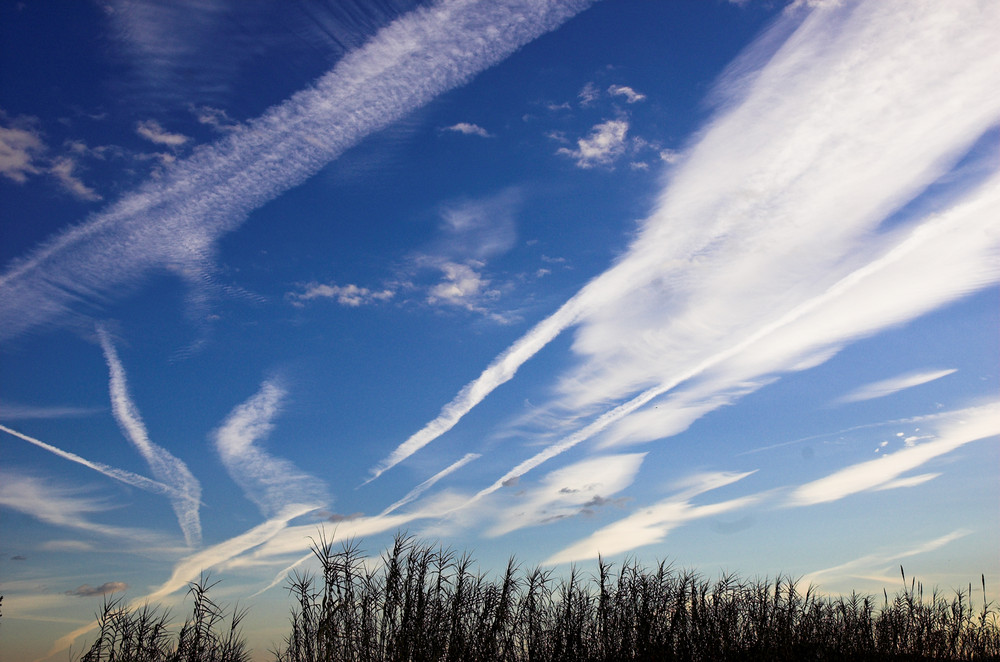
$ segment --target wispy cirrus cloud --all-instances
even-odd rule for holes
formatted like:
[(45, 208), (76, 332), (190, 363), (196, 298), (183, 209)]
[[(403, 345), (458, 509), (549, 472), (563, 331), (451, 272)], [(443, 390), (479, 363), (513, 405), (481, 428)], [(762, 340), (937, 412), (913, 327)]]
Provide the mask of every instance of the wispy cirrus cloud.
[(740, 481), (754, 472), (741, 473), (713, 473), (693, 477), (679, 494), (651, 506), (639, 509), (630, 515), (596, 531), (584, 539), (572, 544), (548, 558), (544, 564), (556, 564), (596, 558), (600, 555), (610, 556), (662, 541), (674, 529), (688, 522), (716, 515), (749, 506), (760, 500), (757, 496), (743, 497), (706, 505), (692, 505), (691, 500), (700, 494)]
[[(995, 81), (1000, 59), (988, 35), (1000, 25), (1000, 10), (970, 3), (963, 8), (933, 4), (846, 5), (815, 10), (802, 20), (790, 14), (778, 28), (790, 34), (779, 46), (766, 37), (742, 57), (720, 84), (721, 109), (689, 148), (629, 251), (611, 268), (517, 341), (442, 409), (440, 415), (400, 445), (371, 472), (376, 476), (450, 429), (495, 388), (512, 378), (521, 364), (569, 326), (579, 326), (573, 346), (578, 366), (562, 376), (554, 403), (578, 419), (593, 411), (597, 417), (559, 444), (522, 463), (529, 468), (598, 433), (646, 442), (678, 429), (678, 412), (662, 405), (675, 389), (692, 389), (680, 401), (695, 418), (725, 403), (734, 390), (767, 382), (774, 375), (812, 367), (832, 356), (842, 344), (921, 315), (1000, 279), (1000, 238), (992, 220), (1000, 213), (1000, 179), (986, 167), (950, 182), (951, 206), (926, 217), (885, 222), (939, 179), (998, 122), (1000, 98)], [(645, 424), (626, 430), (614, 426), (656, 401), (660, 413), (644, 411)], [(917, 47), (913, 34), (926, 35)], [(603, 410), (608, 401), (623, 403)]]
[(174, 456), (165, 449), (151, 441), (140, 414), (129, 394), (125, 372), (108, 332), (99, 325), (97, 331), (110, 374), (109, 388), (113, 414), (123, 433), (147, 463), (156, 478), (174, 490), (170, 500), (188, 546), (197, 546), (201, 544), (201, 526), (199, 514), (201, 486), (184, 462)]
[(857, 580), (873, 580), (882, 584), (900, 579), (896, 575), (902, 560), (937, 550), (967, 536), (971, 532), (964, 530), (957, 530), (907, 549), (869, 554), (835, 566), (814, 571), (803, 576), (800, 581), (805, 586), (816, 584), (825, 589), (830, 588), (834, 585), (850, 585), (852, 590), (857, 590)]
[(264, 516), (270, 518), (279, 517), (287, 510), (315, 509), (324, 506), (329, 500), (326, 486), (320, 479), (303, 471), (287, 460), (275, 457), (258, 446), (259, 442), (268, 436), (273, 428), (272, 420), (278, 413), (287, 391), (273, 379), (263, 383), (256, 394), (234, 409), (213, 435), (215, 448), (228, 472), (250, 500), (256, 503)]
[(212, 258), (216, 239), (240, 226), (249, 212), (303, 181), (367, 135), (385, 127), (449, 89), (454, 88), (589, 6), (592, 1), (463, 0), (420, 7), (379, 30), (365, 45), (346, 54), (333, 69), (307, 88), (211, 145), (205, 146), (189, 157), (166, 165), (160, 177), (118, 200), (85, 223), (56, 236), (25, 257), (9, 265), (0, 278), (0, 340), (15, 337), (40, 326), (58, 323), (78, 315), (80, 301), (100, 305), (105, 297), (121, 297), (134, 290), (151, 269), (167, 269), (197, 288)]
[(800, 486), (791, 492), (787, 500), (788, 505), (805, 506), (834, 501), (865, 491), (898, 487), (908, 487), (930, 480), (929, 474), (908, 478), (900, 478), (905, 473), (911, 471), (940, 456), (953, 451), (966, 444), (986, 438), (1000, 435), (1000, 405), (988, 404), (956, 412), (943, 421), (935, 439), (906, 447), (891, 453), (883, 454), (876, 459), (849, 466), (822, 478)]
[(380, 516), (385, 516), (393, 512), (399, 508), (415, 500), (439, 481), (482, 456), (476, 453), (467, 453), (461, 458), (444, 469), (435, 474), (412, 489), (403, 497), (386, 508), (380, 514)]
[(611, 497), (619, 493), (633, 482), (645, 457), (645, 453), (602, 455), (577, 462), (553, 471), (542, 478), (537, 486), (529, 489), (523, 494), (512, 498), (513, 503), (505, 508), (497, 523), (489, 529), (488, 535), (497, 536), (528, 526), (534, 526), (591, 511), (608, 503)]
[(903, 390), (928, 383), (949, 375), (955, 373), (956, 369), (946, 369), (944, 370), (912, 372), (862, 386), (839, 398), (837, 403), (846, 403), (864, 401), (884, 397)]

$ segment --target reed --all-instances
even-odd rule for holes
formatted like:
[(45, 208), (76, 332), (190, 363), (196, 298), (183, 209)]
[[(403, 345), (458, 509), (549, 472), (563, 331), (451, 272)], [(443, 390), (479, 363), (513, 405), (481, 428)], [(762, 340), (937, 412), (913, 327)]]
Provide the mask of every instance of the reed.
[[(287, 587), (293, 597), (288, 636), (271, 654), (276, 662), (582, 662), (833, 661), (1000, 660), (1000, 627), (996, 605), (986, 600), (986, 577), (982, 577), (982, 604), (974, 605), (972, 585), (947, 595), (935, 590), (926, 595), (921, 583), (902, 574), (902, 587), (895, 595), (827, 597), (789, 577), (748, 581), (730, 574), (713, 581), (662, 562), (648, 568), (632, 558), (616, 566), (600, 558), (592, 575), (574, 567), (563, 577), (541, 568), (522, 569), (513, 558), (499, 573), (480, 572), (472, 557), (399, 534), (376, 566), (368, 564), (357, 541), (335, 546), (321, 534), (312, 547), (319, 564), (318, 575), (294, 574)], [(204, 578), (191, 585), (192, 614), (175, 637), (169, 633), (167, 613), (147, 606), (129, 610), (120, 599), (106, 600), (99, 616), (100, 632), (82, 662), (242, 662), (250, 658), (238, 627), (246, 611), (226, 612), (207, 597), (212, 585)]]

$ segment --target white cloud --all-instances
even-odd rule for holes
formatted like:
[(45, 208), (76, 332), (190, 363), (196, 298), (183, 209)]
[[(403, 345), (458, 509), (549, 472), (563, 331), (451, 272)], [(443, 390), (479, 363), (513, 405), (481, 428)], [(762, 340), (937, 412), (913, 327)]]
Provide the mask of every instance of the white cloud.
[(191, 110), (197, 119), (199, 123), (206, 125), (219, 132), (226, 133), (237, 130), (241, 127), (240, 123), (232, 119), (225, 110), (208, 106), (193, 107), (192, 105)]
[(387, 301), (395, 296), (395, 291), (391, 289), (373, 290), (353, 284), (342, 286), (312, 282), (305, 285), (302, 292), (289, 293), (288, 297), (294, 305), (301, 306), (302, 302), (321, 298), (334, 299), (339, 303), (346, 306), (353, 307)]
[[(26, 182), (29, 175), (39, 174), (41, 170), (38, 161), (46, 149), (38, 131), (33, 127), (30, 119), (20, 118), (13, 121), (10, 126), (0, 126), (0, 173), (15, 182), (22, 183)], [(0, 110), (0, 119), (7, 123), (7, 116)]]
[(363, 46), (343, 56), (334, 68), (305, 90), (190, 157), (165, 166), (161, 176), (118, 200), (86, 223), (73, 227), (8, 267), (0, 277), (0, 339), (9, 339), (44, 324), (60, 323), (82, 303), (103, 304), (104, 298), (128, 295), (151, 269), (167, 267), (197, 288), (213, 254), (215, 240), (240, 226), (250, 211), (300, 183), (369, 134), (391, 124), (443, 92), (465, 83), (475, 74), (500, 61), (531, 40), (555, 28), (590, 5), (592, 0), (469, 0), (462, 3), (421, 6), (383, 28)]
[(631, 87), (613, 84), (608, 89), (609, 94), (613, 96), (624, 96), (628, 104), (636, 103), (645, 99), (645, 95), (637, 92)]
[(588, 137), (577, 140), (577, 149), (560, 148), (556, 153), (574, 158), (578, 167), (587, 169), (600, 165), (607, 166), (611, 164), (625, 153), (625, 137), (629, 127), (628, 121), (622, 120), (609, 120), (593, 127)]
[(935, 371), (912, 372), (862, 386), (839, 398), (838, 402), (846, 403), (862, 401), (884, 397), (903, 390), (931, 382), (956, 372), (955, 368)]
[(887, 489), (891, 487), (909, 487), (931, 479), (933, 475), (927, 474), (909, 478), (899, 478), (905, 473), (913, 470), (936, 458), (971, 442), (990, 437), (1000, 435), (1000, 405), (990, 404), (956, 412), (950, 421), (944, 421), (936, 439), (882, 455), (877, 459), (863, 462), (844, 468), (825, 477), (800, 486), (789, 495), (788, 505), (805, 506), (838, 500), (860, 492), (876, 489)]
[(442, 281), (430, 289), (427, 299), (428, 303), (433, 304), (444, 302), (450, 304), (475, 309), (479, 308), (476, 304), (486, 292), (490, 281), (486, 279), (473, 268), (478, 263), (464, 264), (458, 264), (451, 262), (445, 262), (439, 266), (444, 277)]
[(164, 542), (160, 536), (142, 530), (102, 524), (89, 520), (93, 514), (107, 511), (113, 507), (104, 500), (83, 496), (83, 490), (67, 487), (63, 484), (37, 478), (20, 471), (16, 473), (0, 470), (0, 506), (5, 506), (26, 514), (50, 525), (78, 530), (111, 538), (123, 545), (138, 545), (161, 546)]
[(630, 551), (643, 546), (660, 542), (674, 529), (688, 522), (720, 514), (752, 505), (758, 501), (758, 497), (744, 497), (708, 505), (692, 505), (690, 500), (700, 494), (736, 482), (754, 472), (738, 474), (706, 474), (688, 486), (682, 493), (653, 505), (636, 510), (633, 514), (597, 530), (586, 538), (570, 545), (548, 558), (544, 564), (555, 564), (594, 559), (601, 555), (606, 557)]
[(76, 161), (69, 157), (61, 157), (54, 159), (49, 170), (56, 178), (65, 190), (81, 200), (94, 201), (98, 201), (103, 198), (93, 189), (87, 186), (75, 175), (75, 171), (78, 165)]
[(285, 393), (284, 389), (274, 381), (265, 381), (255, 395), (234, 409), (213, 436), (216, 449), (227, 471), (249, 499), (256, 503), (265, 517), (281, 517), (286, 510), (316, 509), (324, 506), (329, 500), (326, 487), (321, 480), (301, 470), (287, 460), (274, 457), (259, 447), (258, 443), (269, 435), (273, 428), (272, 420), (277, 415)]
[(491, 536), (499, 536), (527, 526), (533, 526), (578, 514), (588, 509), (600, 507), (632, 483), (645, 457), (645, 453), (607, 455), (590, 458), (561, 468), (551, 472), (542, 478), (538, 486), (527, 490), (524, 494), (511, 498), (513, 502), (505, 508), (496, 524), (487, 533)]
[(171, 147), (178, 147), (188, 142), (190, 138), (182, 134), (176, 133), (171, 133), (165, 130), (156, 120), (151, 119), (137, 123), (136, 128), (136, 133), (140, 136), (154, 143)]
[[(624, 257), (501, 354), (430, 421), (371, 471), (375, 477), (450, 429), (495, 388), (512, 378), (522, 364), (570, 325), (581, 325), (572, 347), (580, 363), (561, 380), (559, 403), (571, 412), (598, 412), (609, 401), (622, 403), (522, 465), (530, 468), (616, 423), (696, 377), (708, 383), (698, 387), (703, 395), (730, 393), (738, 384), (766, 384), (765, 376), (805, 368), (833, 355), (842, 344), (916, 317), (1000, 279), (1000, 178), (951, 181), (953, 205), (939, 214), (879, 231), (883, 222), (944, 175), (995, 124), (1000, 108), (996, 79), (1000, 58), (991, 36), (1000, 28), (1000, 7), (916, 2), (904, 4), (868, 4), (809, 14), (776, 51), (752, 46), (720, 88), (726, 102), (673, 172), (655, 210)], [(657, 438), (658, 430), (649, 429), (646, 439)]]
[(486, 138), (493, 137), (487, 130), (475, 124), (463, 122), (460, 122), (444, 128), (444, 130), (448, 131), (461, 133), (465, 135), (473, 135)]
[(110, 374), (109, 388), (113, 414), (122, 432), (144, 459), (157, 479), (173, 489), (170, 501), (188, 546), (199, 546), (201, 542), (201, 526), (199, 514), (201, 486), (184, 462), (150, 440), (140, 414), (129, 394), (125, 372), (109, 335), (103, 327), (98, 326), (97, 331)]
[(587, 82), (581, 90), (579, 91), (578, 96), (581, 106), (588, 106), (595, 102), (600, 96), (600, 92), (593, 82)]

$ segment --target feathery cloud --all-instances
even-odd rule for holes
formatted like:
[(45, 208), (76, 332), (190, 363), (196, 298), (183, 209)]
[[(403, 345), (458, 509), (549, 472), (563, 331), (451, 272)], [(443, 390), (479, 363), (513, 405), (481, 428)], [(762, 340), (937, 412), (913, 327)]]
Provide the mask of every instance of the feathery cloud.
[(124, 369), (108, 333), (103, 327), (98, 326), (97, 331), (110, 374), (109, 387), (113, 414), (123, 433), (147, 463), (156, 478), (172, 488), (176, 493), (169, 498), (188, 546), (201, 545), (201, 527), (199, 514), (201, 486), (184, 462), (150, 440), (143, 421), (129, 393)]
[(63, 232), (8, 268), (0, 277), (0, 340), (17, 336), (41, 325), (58, 323), (73, 315), (79, 302), (100, 302), (102, 297), (123, 296), (134, 290), (149, 269), (168, 268), (195, 286), (211, 260), (216, 239), (240, 226), (249, 212), (300, 183), (369, 134), (387, 126), (441, 93), (467, 82), (473, 75), (500, 61), (531, 40), (555, 28), (590, 5), (593, 0), (547, 1), (511, 0), (466, 0), (420, 7), (382, 28), (363, 46), (345, 55), (334, 68), (305, 90), (187, 158), (165, 166), (162, 175), (114, 203), (86, 223)]
[(326, 487), (321, 480), (299, 469), (287, 460), (274, 457), (257, 446), (258, 442), (267, 436), (273, 428), (272, 420), (278, 413), (282, 401), (286, 394), (284, 389), (272, 379), (264, 382), (256, 394), (233, 410), (213, 436), (216, 450), (228, 472), (250, 500), (257, 504), (263, 515), (269, 518), (279, 517), (287, 510), (315, 509), (324, 506), (329, 500)]

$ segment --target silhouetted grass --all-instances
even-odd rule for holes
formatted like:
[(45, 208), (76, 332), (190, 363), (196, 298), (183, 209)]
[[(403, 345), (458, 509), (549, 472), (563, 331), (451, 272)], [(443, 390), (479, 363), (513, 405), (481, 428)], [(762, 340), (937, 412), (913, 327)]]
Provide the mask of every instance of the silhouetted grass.
[[(836, 598), (818, 595), (811, 586), (803, 592), (792, 578), (746, 582), (730, 574), (713, 582), (663, 563), (647, 568), (633, 560), (616, 567), (599, 559), (595, 575), (584, 575), (574, 567), (565, 578), (540, 568), (521, 570), (513, 559), (495, 576), (480, 572), (469, 555), (419, 543), (411, 537), (398, 536), (376, 566), (368, 565), (356, 542), (336, 548), (321, 536), (313, 548), (321, 569), (319, 577), (296, 573), (288, 586), (294, 599), (288, 636), (273, 655), (276, 662), (482, 662), (767, 661), (1000, 660), (1000, 628), (996, 606), (984, 600), (977, 609), (972, 602), (972, 585), (946, 597), (936, 591), (927, 597), (914, 579), (892, 598), (885, 591), (880, 599), (857, 594)], [(99, 638), (84, 657), (83, 662), (141, 661), (240, 662), (250, 658), (238, 628), (245, 611), (228, 616), (206, 596), (211, 586), (204, 580), (191, 586), (195, 609), (175, 640), (167, 631), (167, 614), (148, 607), (130, 611), (118, 600), (105, 601)]]

